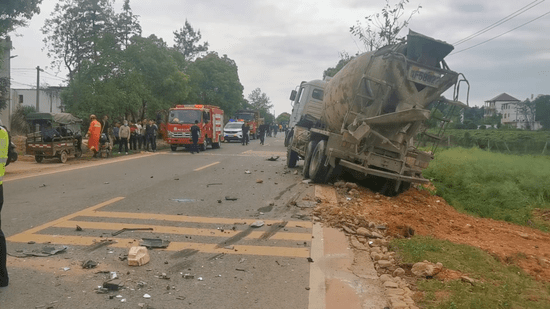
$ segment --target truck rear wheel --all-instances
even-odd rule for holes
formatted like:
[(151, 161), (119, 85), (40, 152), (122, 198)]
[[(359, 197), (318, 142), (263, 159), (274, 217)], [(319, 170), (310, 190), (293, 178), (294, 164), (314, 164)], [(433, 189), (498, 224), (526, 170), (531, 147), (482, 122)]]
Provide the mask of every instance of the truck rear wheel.
[(170, 148), (171, 146), (171, 151), (176, 151), (177, 149), (177, 145), (171, 145)]
[(200, 147), (200, 151), (205, 151), (207, 147), (207, 138), (204, 138), (204, 140), (202, 144), (198, 146)]
[(218, 137), (218, 141), (214, 143), (212, 143), (212, 148), (215, 149), (219, 149), (221, 146), (220, 137)]
[(310, 177), (309, 171), (311, 159), (312, 155), (317, 143), (314, 141), (310, 141), (307, 146), (304, 160), (303, 169), (303, 175), (306, 179)]
[(39, 155), (35, 155), (35, 160), (37, 163), (41, 163), (43, 161), (44, 157)]
[(66, 151), (62, 151), (59, 156), (60, 162), (62, 163), (66, 163), (67, 161), (68, 155)]
[(287, 148), (287, 167), (292, 168), (294, 168), (295, 167), (298, 160), (298, 154), (294, 151), (291, 149), (292, 143), (292, 136), (289, 143), (289, 145)]
[(317, 144), (311, 158), (309, 170), (309, 176), (314, 182), (321, 183), (325, 182), (328, 171), (328, 166), (324, 165), (327, 158), (325, 154), (326, 148), (326, 141), (321, 139)]

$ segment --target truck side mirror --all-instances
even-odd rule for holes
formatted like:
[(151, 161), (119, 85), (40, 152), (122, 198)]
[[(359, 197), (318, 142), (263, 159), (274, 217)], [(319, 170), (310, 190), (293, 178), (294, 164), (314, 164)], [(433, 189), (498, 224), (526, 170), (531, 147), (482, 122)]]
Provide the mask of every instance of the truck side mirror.
[(297, 93), (297, 92), (296, 90), (292, 90), (290, 96), (289, 100), (290, 99), (292, 101), (294, 101), (296, 97)]

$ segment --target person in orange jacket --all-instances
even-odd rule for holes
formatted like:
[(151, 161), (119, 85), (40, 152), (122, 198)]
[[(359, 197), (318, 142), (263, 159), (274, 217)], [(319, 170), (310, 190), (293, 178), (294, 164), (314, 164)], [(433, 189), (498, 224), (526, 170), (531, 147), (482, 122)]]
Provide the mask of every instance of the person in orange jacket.
[(92, 114), (90, 117), (91, 122), (90, 125), (87, 135), (89, 137), (88, 144), (88, 148), (94, 152), (94, 153), (93, 157), (97, 157), (98, 152), (99, 148), (99, 141), (101, 133), (101, 124), (97, 121), (96, 116)]

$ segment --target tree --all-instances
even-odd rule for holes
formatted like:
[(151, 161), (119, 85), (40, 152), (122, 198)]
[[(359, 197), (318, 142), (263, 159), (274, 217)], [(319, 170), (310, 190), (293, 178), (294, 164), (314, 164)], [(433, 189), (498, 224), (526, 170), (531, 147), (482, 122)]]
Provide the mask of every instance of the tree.
[(290, 114), (286, 112), (284, 112), (278, 115), (276, 119), (277, 123), (281, 124), (284, 123), (288, 124), (290, 119)]
[(525, 122), (525, 129), (530, 130), (534, 128), (535, 119), (536, 115), (536, 103), (528, 99), (523, 102), (516, 104), (516, 111), (520, 117), (520, 120)]
[(197, 104), (214, 105), (219, 107), (224, 110), (225, 114), (229, 116), (234, 114), (236, 110), (241, 109), (244, 103), (243, 96), (243, 90), (244, 88), (240, 82), (238, 74), (238, 69), (235, 61), (224, 55), (220, 58), (216, 52), (211, 52), (205, 56), (199, 58), (189, 64), (186, 71), (189, 75), (191, 89), (188, 98), (181, 103), (192, 104)]
[(116, 31), (120, 44), (125, 48), (128, 46), (130, 38), (136, 35), (141, 37), (141, 27), (138, 20), (138, 16), (134, 15), (131, 9), (130, 4), (130, 0), (124, 0), (123, 11), (119, 14), (116, 15), (115, 19)]
[(185, 26), (176, 31), (173, 32), (175, 41), (174, 48), (178, 51), (183, 54), (186, 60), (194, 60), (198, 56), (208, 51), (209, 42), (205, 42), (202, 44), (198, 44), (202, 37), (200, 30), (195, 31), (187, 20), (185, 22)]
[(102, 57), (96, 44), (106, 35), (115, 33), (113, 4), (113, 0), (62, 0), (56, 4), (52, 18), (47, 19), (41, 30), (45, 36), (44, 41), (47, 51), (47, 56), (53, 59), (51, 64), (58, 67), (65, 66), (69, 72), (70, 79), (78, 70), (83, 61), (95, 61)]
[(550, 130), (550, 95), (544, 95), (537, 97), (533, 102), (535, 103), (536, 109), (536, 121), (539, 121), (545, 130)]
[(357, 36), (364, 45), (366, 49), (372, 51), (386, 45), (394, 44), (400, 41), (404, 39), (398, 37), (401, 30), (407, 27), (413, 15), (419, 12), (421, 6), (419, 6), (414, 10), (412, 12), (409, 17), (403, 20), (402, 18), (405, 12), (405, 4), (409, 4), (409, 0), (399, 0), (399, 2), (392, 7), (389, 2), (389, 0), (386, 0), (386, 5), (382, 8), (381, 13), (372, 14), (365, 17), (367, 25), (363, 26), (358, 20), (356, 25), (349, 28), (352, 35)]
[(248, 96), (248, 102), (253, 109), (264, 111), (268, 111), (274, 106), (271, 103), (270, 99), (266, 94), (262, 92), (260, 88), (255, 88)]
[(336, 75), (345, 65), (351, 61), (354, 57), (350, 56), (347, 52), (343, 51), (345, 52), (340, 53), (340, 59), (335, 67), (330, 67), (326, 69), (323, 73), (323, 78), (324, 80), (327, 76), (332, 77)]
[(2, 0), (0, 3), (0, 38), (5, 38), (6, 35), (18, 27), (26, 26), (28, 22), (34, 14), (39, 14), (40, 12), (39, 4), (41, 4), (43, 0)]

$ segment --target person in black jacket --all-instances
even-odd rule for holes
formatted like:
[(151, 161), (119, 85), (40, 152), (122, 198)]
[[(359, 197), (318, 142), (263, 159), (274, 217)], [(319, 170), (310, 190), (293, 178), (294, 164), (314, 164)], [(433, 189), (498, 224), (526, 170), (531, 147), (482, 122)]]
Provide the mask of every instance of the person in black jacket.
[(191, 152), (193, 155), (195, 151), (199, 154), (198, 141), (200, 134), (200, 129), (198, 125), (198, 120), (195, 120), (195, 124), (190, 128), (193, 144), (191, 148)]
[(266, 124), (262, 124), (261, 126), (260, 124), (258, 131), (260, 142), (261, 145), (264, 145), (266, 130), (267, 125)]
[(244, 122), (242, 126), (242, 145), (248, 145), (249, 141), (249, 132), (250, 128), (248, 123), (246, 122)]

